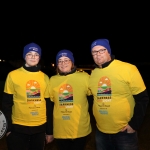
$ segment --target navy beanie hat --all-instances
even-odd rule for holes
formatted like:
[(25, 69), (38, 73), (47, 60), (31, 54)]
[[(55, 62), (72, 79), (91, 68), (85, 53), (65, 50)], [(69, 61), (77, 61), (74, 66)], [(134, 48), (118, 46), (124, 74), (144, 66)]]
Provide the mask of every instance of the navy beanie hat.
[(35, 43), (29, 43), (31, 44), (27, 44), (24, 48), (23, 53), (23, 58), (25, 59), (26, 54), (31, 51), (37, 52), (40, 56), (41, 58), (41, 50), (40, 46)]
[(56, 58), (56, 65), (57, 63), (59, 58), (65, 56), (63, 57), (68, 57), (74, 64), (74, 60), (73, 53), (69, 50), (64, 49), (62, 50), (61, 50), (57, 53)]
[(95, 46), (99, 45), (105, 47), (108, 51), (108, 52), (111, 56), (111, 49), (109, 44), (109, 40), (105, 39), (98, 39), (94, 41), (93, 41), (91, 45), (91, 50), (92, 52), (92, 48)]

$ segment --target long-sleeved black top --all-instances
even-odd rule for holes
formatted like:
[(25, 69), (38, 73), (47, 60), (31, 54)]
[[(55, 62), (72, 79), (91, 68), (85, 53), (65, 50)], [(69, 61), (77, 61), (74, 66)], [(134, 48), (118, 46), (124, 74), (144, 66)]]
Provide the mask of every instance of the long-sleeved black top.
[[(136, 95), (133, 95), (135, 101), (135, 105), (134, 109), (133, 116), (129, 122), (128, 123), (134, 130), (138, 130), (140, 127), (143, 121), (146, 111), (147, 106), (149, 102), (149, 97), (146, 89), (140, 93)], [(113, 54), (111, 57), (111, 61), (105, 63), (100, 67), (104, 68), (108, 66), (115, 58), (115, 57)], [(96, 64), (94, 65), (97, 67), (99, 67)]]
[[(4, 92), (3, 94), (2, 103), (2, 110), (5, 116), (6, 116), (7, 124), (8, 128), (7, 129), (7, 133), (12, 131), (20, 133), (28, 134), (32, 135), (33, 134), (42, 132), (46, 132), (47, 135), (52, 135), (53, 133), (53, 108), (52, 110), (53, 104), (50, 100), (50, 98), (45, 98), (46, 102), (46, 108), (47, 122), (44, 124), (43, 125), (30, 127), (31, 126), (25, 126), (17, 124), (12, 124), (12, 117), (11, 119), (12, 111), (12, 106), (14, 105), (13, 100), (13, 94), (9, 94)], [(38, 72), (40, 69), (40, 65), (35, 66), (31, 67), (27, 67), (24, 65), (23, 64), (23, 68), (28, 71), (33, 72)]]

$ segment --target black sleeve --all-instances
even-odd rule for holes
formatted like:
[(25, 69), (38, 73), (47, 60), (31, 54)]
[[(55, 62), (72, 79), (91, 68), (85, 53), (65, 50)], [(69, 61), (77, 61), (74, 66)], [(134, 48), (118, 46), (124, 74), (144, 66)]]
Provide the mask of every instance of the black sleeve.
[(2, 110), (6, 118), (8, 127), (7, 130), (7, 132), (10, 132), (12, 127), (12, 113), (13, 99), (13, 94), (8, 94), (4, 92), (3, 94), (2, 103)]
[(135, 105), (134, 109), (133, 116), (129, 122), (128, 124), (135, 130), (138, 130), (140, 127), (143, 121), (146, 111), (147, 106), (149, 101), (149, 97), (147, 91), (148, 90), (146, 90), (142, 92), (137, 95), (135, 95), (133, 96), (135, 100)]
[(91, 96), (87, 96), (89, 107), (89, 112), (92, 113), (93, 100), (93, 95), (89, 95)]
[(46, 102), (46, 113), (47, 117), (46, 130), (46, 134), (49, 135), (53, 135), (53, 111), (54, 103), (49, 99), (51, 98), (45, 98)]

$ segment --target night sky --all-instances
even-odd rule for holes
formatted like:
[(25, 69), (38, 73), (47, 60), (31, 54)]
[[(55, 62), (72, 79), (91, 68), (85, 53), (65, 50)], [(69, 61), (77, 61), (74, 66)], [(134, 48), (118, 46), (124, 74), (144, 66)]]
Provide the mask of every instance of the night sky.
[[(127, 6), (120, 5), (120, 7), (112, 7), (112, 9), (105, 8), (101, 6), (98, 7), (97, 4), (90, 3), (88, 7), (84, 5), (78, 6), (80, 5), (74, 6), (75, 5), (61, 7), (60, 8), (61, 4), (57, 5), (53, 8), (53, 6), (41, 7), (36, 7), (25, 5), (24, 7), (20, 7), (19, 10), (12, 8), (9, 12), (2, 15), (1, 22), (1, 45), (0, 58), (9, 59), (22, 59), (23, 47), (30, 42), (34, 42), (41, 46), (42, 50), (42, 59), (46, 61), (50, 61), (55, 63), (55, 57), (58, 51), (62, 49), (68, 49), (72, 51), (74, 55), (75, 59), (75, 64), (92, 64), (93, 60), (90, 51), (90, 46), (92, 41), (99, 38), (106, 38), (110, 41), (110, 45), (112, 50), (112, 54), (118, 59), (129, 62), (150, 62), (148, 51), (149, 52), (150, 27), (149, 18), (150, 18), (149, 11), (146, 7), (146, 4), (142, 5), (140, 3), (137, 5), (125, 5)], [(94, 4), (94, 7), (90, 6)]]

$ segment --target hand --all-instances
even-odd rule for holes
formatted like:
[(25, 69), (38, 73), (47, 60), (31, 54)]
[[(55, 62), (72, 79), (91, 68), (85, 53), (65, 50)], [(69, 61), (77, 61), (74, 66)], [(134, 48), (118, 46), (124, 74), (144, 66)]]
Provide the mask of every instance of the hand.
[(54, 139), (53, 135), (46, 135), (46, 144), (51, 143)]
[(126, 126), (120, 131), (123, 132), (126, 130), (127, 130), (127, 133), (134, 133), (136, 131), (132, 129), (131, 126), (128, 125)]
[(12, 132), (8, 132), (7, 134), (6, 132), (6, 138), (10, 133)]

